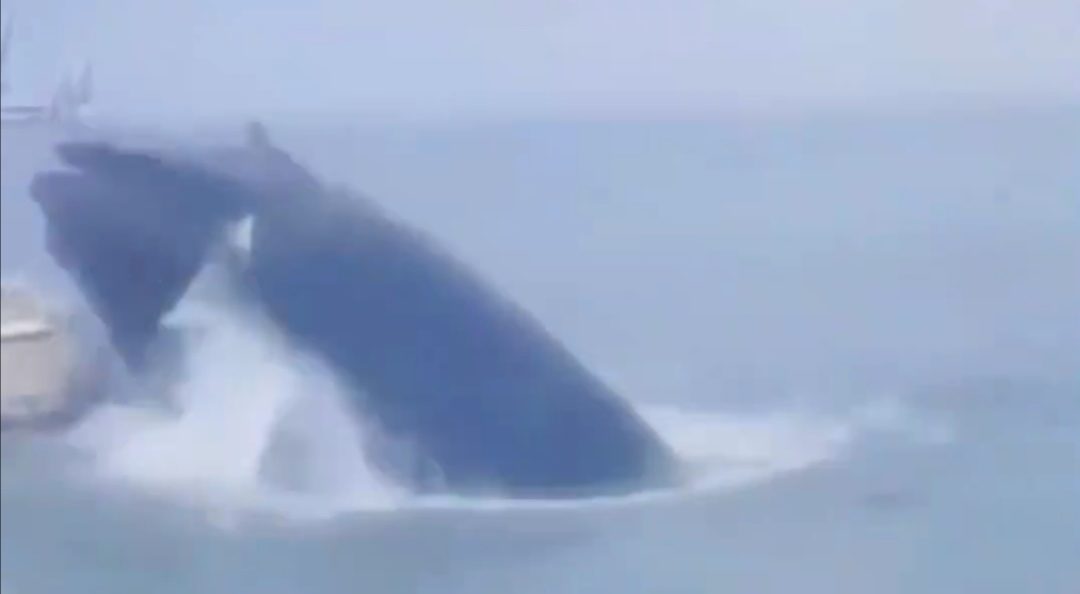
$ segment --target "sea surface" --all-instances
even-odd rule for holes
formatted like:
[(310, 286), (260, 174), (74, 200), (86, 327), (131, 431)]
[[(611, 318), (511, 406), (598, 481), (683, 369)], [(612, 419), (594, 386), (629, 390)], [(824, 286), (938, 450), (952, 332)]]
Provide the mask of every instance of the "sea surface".
[[(55, 435), (3, 435), (0, 474), (0, 583), (4, 594), (482, 593), (1077, 594), (1080, 587), (1080, 108), (1040, 111), (746, 121), (543, 121), (433, 125), (383, 125), (349, 119), (267, 122), (276, 140), (329, 180), (355, 188), (429, 233), (540, 319), (594, 370), (633, 402), (692, 467), (696, 479), (686, 488), (619, 498), (552, 503), (409, 494), (365, 466), (358, 448), (364, 425), (344, 412), (336, 383), (319, 366), (270, 339), (265, 327), (195, 293), (176, 313), (214, 321), (178, 394), (179, 414), (111, 403), (69, 430)], [(42, 249), (41, 220), (25, 193), (30, 174), (52, 162), (48, 149), (62, 131), (4, 125), (1, 257), (4, 279), (27, 278), (61, 301), (78, 302)], [(240, 125), (178, 135), (188, 141), (240, 141)], [(303, 446), (299, 453), (278, 447), (284, 433)]]

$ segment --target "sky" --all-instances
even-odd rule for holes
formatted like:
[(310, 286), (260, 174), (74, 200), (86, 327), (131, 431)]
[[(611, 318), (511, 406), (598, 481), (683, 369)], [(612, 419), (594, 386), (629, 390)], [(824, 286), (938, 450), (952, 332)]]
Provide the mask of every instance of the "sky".
[(17, 90), (10, 97), (45, 97), (64, 69), (84, 58), (95, 63), (99, 109), (135, 113), (229, 114), (243, 112), (349, 112), (421, 118), (708, 114), (860, 111), (1080, 104), (1080, 3), (1073, 0), (543, 0), (438, 2), (431, 0), (4, 0), (5, 13), (17, 12), (18, 38), (5, 75)]

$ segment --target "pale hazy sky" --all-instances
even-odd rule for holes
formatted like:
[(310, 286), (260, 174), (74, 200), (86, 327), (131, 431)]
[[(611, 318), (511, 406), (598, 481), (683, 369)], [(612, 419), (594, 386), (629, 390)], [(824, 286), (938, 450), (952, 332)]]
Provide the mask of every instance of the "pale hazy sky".
[(1067, 0), (462, 0), (441, 2), (427, 0), (4, 0), (5, 12), (18, 8), (18, 37), (8, 74), (23, 96), (46, 95), (64, 63), (88, 55), (96, 66), (101, 109), (188, 113), (346, 110), (412, 116), (659, 114), (798, 111), (824, 109), (881, 109), (1080, 103), (1080, 1)]

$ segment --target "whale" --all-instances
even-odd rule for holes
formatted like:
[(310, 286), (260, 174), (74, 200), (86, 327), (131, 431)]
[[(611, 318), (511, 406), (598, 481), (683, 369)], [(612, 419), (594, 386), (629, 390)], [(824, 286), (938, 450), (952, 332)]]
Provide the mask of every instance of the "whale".
[(109, 341), (131, 373), (145, 373), (152, 364), (155, 345), (164, 339), (163, 319), (173, 310), (231, 229), (244, 222), (249, 230), (244, 247), (232, 247), (229, 269), (247, 304), (258, 309), (291, 344), (327, 364), (345, 386), (349, 408), (377, 426), (393, 443), (409, 443), (409, 459), (368, 448), (380, 471), (418, 492), (495, 493), (512, 497), (557, 498), (620, 494), (676, 484), (682, 475), (676, 453), (624, 398), (595, 374), (535, 317), (418, 228), (388, 213), (376, 201), (351, 189), (326, 183), (270, 140), (261, 126), (253, 125), (246, 141), (235, 146), (184, 150), (133, 148), (105, 140), (68, 141), (55, 148), (62, 166), (41, 171), (32, 180), (30, 194), (45, 216), (47, 251), (72, 280), (109, 333)]

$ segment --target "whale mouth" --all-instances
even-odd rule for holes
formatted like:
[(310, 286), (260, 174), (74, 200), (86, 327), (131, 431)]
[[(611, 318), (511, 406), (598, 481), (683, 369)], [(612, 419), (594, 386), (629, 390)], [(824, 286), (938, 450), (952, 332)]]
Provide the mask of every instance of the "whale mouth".
[[(46, 216), (52, 256), (74, 278), (132, 375), (145, 379), (158, 373), (164, 359), (171, 368), (185, 357), (168, 321), (212, 260), (222, 265), (236, 298), (229, 307), (233, 314), (271, 328), (265, 337), (330, 369), (353, 415), (375, 426), (364, 443), (368, 458), (383, 472), (411, 490), (424, 493), (496, 493), (525, 498), (562, 499), (624, 494), (682, 482), (682, 464), (670, 447), (625, 399), (594, 374), (544, 325), (415, 228), (371, 207), (367, 200), (340, 190), (330, 190), (261, 134), (256, 145), (210, 165), (193, 158), (182, 159), (145, 151), (123, 150), (101, 143), (68, 143), (58, 148), (59, 157), (74, 171), (44, 172), (35, 179), (31, 191)], [(186, 374), (169, 370), (163, 377), (184, 383)]]

